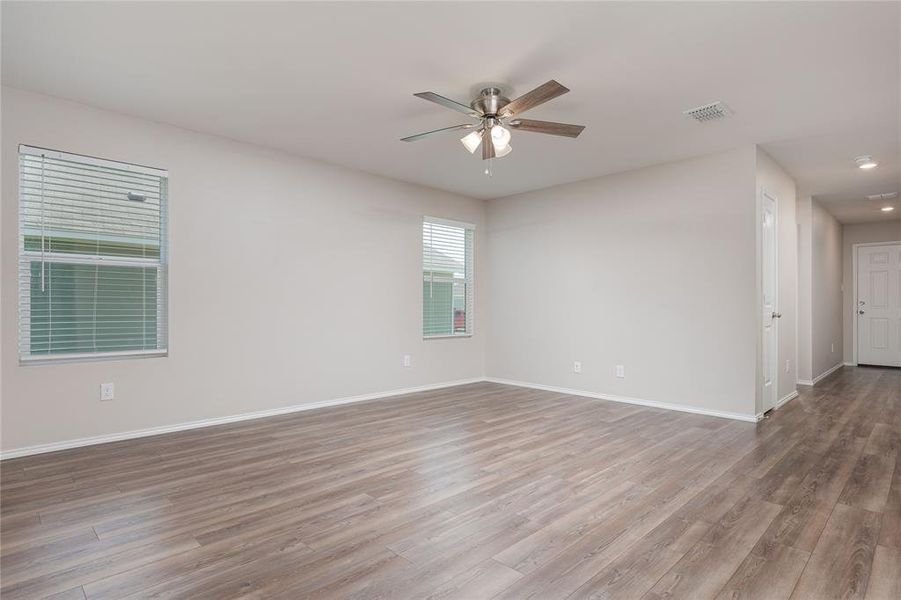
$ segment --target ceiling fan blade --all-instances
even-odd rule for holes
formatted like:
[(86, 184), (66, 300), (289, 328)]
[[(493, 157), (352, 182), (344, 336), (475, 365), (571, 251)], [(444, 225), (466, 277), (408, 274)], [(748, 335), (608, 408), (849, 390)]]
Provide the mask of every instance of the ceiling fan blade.
[(500, 114), (503, 117), (507, 117), (527, 111), (554, 98), (571, 91), (553, 79), (523, 95), (522, 95), (509, 103), (502, 108)]
[(496, 156), (495, 148), (491, 138), (490, 130), (487, 130), (482, 133), (482, 159), (485, 160), (492, 158)]
[(579, 136), (585, 126), (545, 121), (524, 119), (514, 119), (509, 122), (507, 126), (519, 131), (533, 132), (575, 138)]
[(421, 133), (402, 138), (401, 141), (410, 142), (415, 141), (434, 134), (465, 129), (471, 129), (477, 126), (477, 124), (461, 124)]
[(431, 92), (423, 92), (414, 94), (415, 96), (465, 114), (477, 118), (481, 117), (482, 113), (468, 106)]

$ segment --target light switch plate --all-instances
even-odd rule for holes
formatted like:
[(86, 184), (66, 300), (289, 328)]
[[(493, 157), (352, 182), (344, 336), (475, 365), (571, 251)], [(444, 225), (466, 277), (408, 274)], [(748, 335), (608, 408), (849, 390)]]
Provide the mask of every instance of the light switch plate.
[(115, 392), (113, 383), (101, 383), (100, 386), (100, 401), (109, 401), (114, 400)]

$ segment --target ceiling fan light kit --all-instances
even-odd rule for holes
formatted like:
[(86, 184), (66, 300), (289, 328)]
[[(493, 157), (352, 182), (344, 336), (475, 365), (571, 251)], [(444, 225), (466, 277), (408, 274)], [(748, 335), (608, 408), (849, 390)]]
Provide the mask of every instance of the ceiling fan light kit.
[[(510, 129), (575, 138), (579, 136), (585, 126), (517, 118), (517, 115), (568, 92), (568, 88), (552, 80), (511, 101), (496, 87), (485, 87), (468, 106), (431, 92), (422, 92), (413, 95), (423, 99), (465, 114), (478, 122), (447, 127), (402, 138), (406, 142), (416, 141), (434, 134), (453, 131), (472, 130), (459, 140), (469, 153), (474, 154), (481, 146), (483, 161), (506, 156), (513, 150), (510, 144), (512, 136)], [(485, 172), (491, 175), (490, 166)]]

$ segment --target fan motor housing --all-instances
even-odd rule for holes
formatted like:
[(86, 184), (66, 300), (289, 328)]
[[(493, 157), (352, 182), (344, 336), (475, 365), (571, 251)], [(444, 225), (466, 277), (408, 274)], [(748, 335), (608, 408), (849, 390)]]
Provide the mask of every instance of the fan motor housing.
[(502, 94), (500, 89), (495, 87), (488, 87), (481, 90), (479, 96), (471, 102), (470, 106), (474, 109), (480, 111), (486, 116), (495, 116), (505, 105), (509, 104), (510, 100)]

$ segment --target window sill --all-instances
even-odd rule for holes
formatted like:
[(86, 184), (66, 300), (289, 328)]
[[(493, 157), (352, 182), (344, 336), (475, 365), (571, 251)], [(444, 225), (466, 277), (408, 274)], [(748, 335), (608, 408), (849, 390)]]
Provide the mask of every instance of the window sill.
[(443, 335), (427, 336), (423, 336), (423, 340), (445, 339), (460, 338), (471, 338), (473, 334), (469, 333), (464, 334), (457, 334)]
[(118, 352), (109, 353), (79, 354), (44, 356), (39, 355), (19, 358), (19, 366), (34, 366), (43, 365), (122, 360), (168, 357), (168, 350), (154, 350), (152, 351)]

